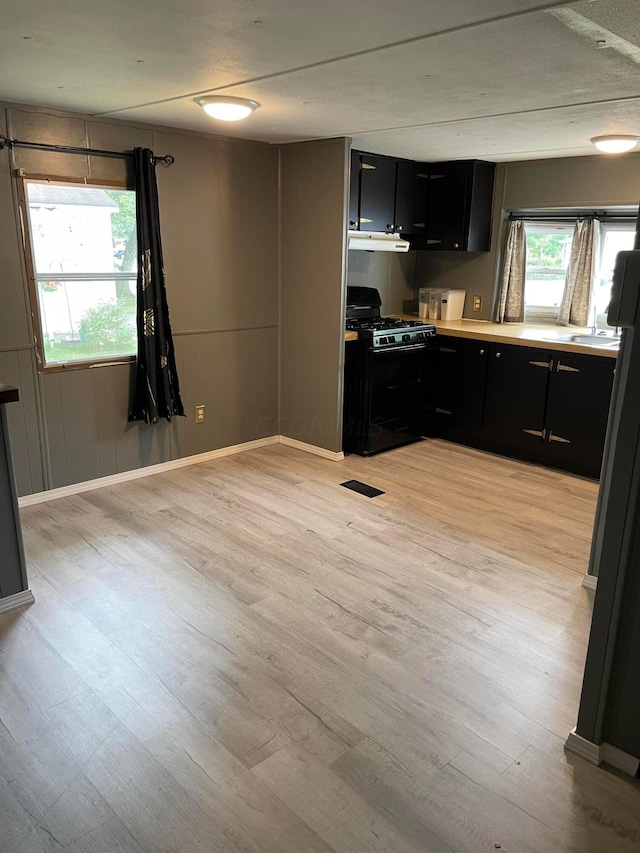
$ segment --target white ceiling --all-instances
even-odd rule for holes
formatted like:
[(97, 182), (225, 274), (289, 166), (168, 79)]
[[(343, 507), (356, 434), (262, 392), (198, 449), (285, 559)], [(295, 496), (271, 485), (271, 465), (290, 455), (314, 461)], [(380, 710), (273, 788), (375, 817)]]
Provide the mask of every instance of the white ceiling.
[[(0, 36), (0, 99), (273, 142), (351, 135), (357, 148), (418, 159), (477, 158), (507, 160), (595, 153), (588, 139), (609, 132), (640, 133), (640, 0), (589, 0), (573, 3), (544, 0), (383, 0), (152, 0), (4, 0)], [(261, 108), (244, 123), (213, 122), (192, 99), (212, 91), (259, 100)]]

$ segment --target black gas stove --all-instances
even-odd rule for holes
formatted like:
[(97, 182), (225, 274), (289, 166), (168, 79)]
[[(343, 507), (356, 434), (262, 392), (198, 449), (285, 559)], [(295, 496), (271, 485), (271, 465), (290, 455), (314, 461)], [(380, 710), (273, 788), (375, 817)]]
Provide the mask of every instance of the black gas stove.
[(423, 322), (380, 316), (381, 299), (377, 289), (364, 287), (347, 287), (346, 330), (357, 331), (360, 339), (366, 340), (369, 346), (380, 347), (413, 345), (431, 338), (435, 338), (436, 332), (434, 325)]
[(421, 322), (380, 316), (381, 298), (376, 288), (347, 287), (346, 329), (358, 332), (358, 341), (347, 345), (345, 374), (344, 451), (370, 455), (419, 440), (431, 430), (434, 407), (436, 333), (435, 326)]

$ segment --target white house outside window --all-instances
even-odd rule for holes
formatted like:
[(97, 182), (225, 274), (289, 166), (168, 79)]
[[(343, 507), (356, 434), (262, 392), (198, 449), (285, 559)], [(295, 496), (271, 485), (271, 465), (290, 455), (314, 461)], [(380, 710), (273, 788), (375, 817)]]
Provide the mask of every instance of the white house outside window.
[(119, 187), (25, 179), (23, 201), (30, 255), (33, 306), (39, 355), (43, 367), (81, 366), (87, 363), (131, 358), (136, 352), (136, 227), (135, 192)]

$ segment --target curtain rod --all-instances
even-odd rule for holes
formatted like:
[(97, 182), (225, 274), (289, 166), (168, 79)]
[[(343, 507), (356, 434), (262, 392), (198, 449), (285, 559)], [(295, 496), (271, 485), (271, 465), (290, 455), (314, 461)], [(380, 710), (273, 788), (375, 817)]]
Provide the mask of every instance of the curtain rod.
[(573, 214), (562, 214), (554, 215), (553, 213), (545, 214), (510, 214), (508, 218), (512, 221), (553, 222), (574, 222), (579, 219), (590, 218), (596, 219), (603, 222), (612, 221), (617, 221), (636, 222), (636, 214), (632, 213), (600, 213), (591, 211), (587, 212), (581, 212)]
[[(89, 155), (104, 157), (121, 159), (133, 157), (133, 152), (119, 152), (106, 150), (32, 142), (14, 139), (10, 139), (5, 136), (0, 134), (0, 150), (17, 147), (34, 149), (53, 152)], [(173, 164), (176, 159), (171, 155), (166, 155), (162, 156), (152, 155), (152, 160), (154, 165), (159, 163), (165, 166), (169, 166)]]

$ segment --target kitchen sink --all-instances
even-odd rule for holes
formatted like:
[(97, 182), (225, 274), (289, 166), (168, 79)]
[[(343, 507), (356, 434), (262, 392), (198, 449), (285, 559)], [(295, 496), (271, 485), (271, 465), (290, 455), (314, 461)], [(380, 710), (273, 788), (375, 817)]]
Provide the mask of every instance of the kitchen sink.
[(590, 346), (617, 349), (620, 345), (620, 339), (616, 337), (612, 337), (604, 335), (598, 335), (573, 333), (572, 334), (546, 338), (547, 341), (568, 342)]

